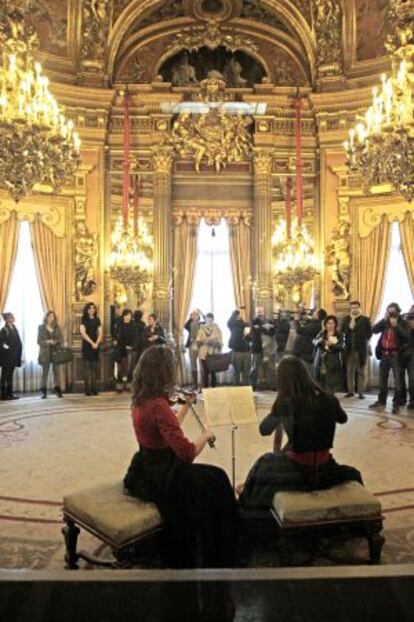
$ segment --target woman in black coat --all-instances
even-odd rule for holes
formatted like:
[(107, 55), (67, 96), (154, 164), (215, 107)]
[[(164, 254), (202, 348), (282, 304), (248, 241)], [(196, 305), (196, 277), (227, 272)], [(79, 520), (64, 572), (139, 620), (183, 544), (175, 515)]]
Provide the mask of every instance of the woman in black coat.
[(129, 309), (124, 309), (121, 317), (121, 321), (117, 324), (116, 335), (116, 346), (119, 360), (116, 390), (119, 394), (123, 389), (130, 390), (130, 385), (132, 378), (134, 359), (134, 349), (136, 342), (137, 327), (133, 319), (132, 311)]
[(82, 351), (83, 367), (85, 386), (85, 394), (89, 396), (92, 395), (98, 395), (97, 384), (99, 353), (100, 345), (103, 338), (101, 322), (97, 314), (97, 309), (94, 303), (88, 303), (84, 306), (83, 313), (81, 320), (80, 331), (82, 339)]
[(15, 367), (21, 367), (22, 347), (22, 343), (18, 331), (14, 325), (15, 319), (12, 313), (4, 313), (3, 317), (5, 324), (0, 331), (0, 356), (1, 378), (1, 400), (14, 400), (19, 398), (13, 394), (13, 376)]
[(330, 315), (323, 321), (323, 329), (317, 336), (313, 342), (316, 347), (316, 351), (313, 370), (313, 376), (321, 385), (325, 389), (333, 393), (343, 391), (344, 386), (343, 365), (343, 336), (338, 330), (338, 320), (334, 315)]

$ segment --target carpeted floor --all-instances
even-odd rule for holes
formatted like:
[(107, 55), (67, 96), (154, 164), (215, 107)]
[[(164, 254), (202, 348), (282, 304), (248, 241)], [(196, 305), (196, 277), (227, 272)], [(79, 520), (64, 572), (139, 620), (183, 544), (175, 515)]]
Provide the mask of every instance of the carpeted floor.
[[(13, 403), (0, 402), (0, 568), (62, 569), (64, 552), (61, 534), (61, 499), (64, 494), (76, 489), (122, 477), (135, 450), (135, 441), (130, 420), (129, 397), (106, 393), (90, 398), (78, 395), (67, 395), (61, 400), (51, 397), (45, 401), (35, 397), (25, 397)], [(363, 402), (356, 399), (343, 400), (350, 418), (347, 425), (338, 427), (335, 449), (335, 456), (339, 462), (351, 464), (361, 470), (367, 487), (380, 497), (384, 509), (386, 543), (383, 550), (382, 564), (414, 562), (414, 416), (404, 411), (399, 417), (369, 412), (367, 406), (374, 400), (373, 396)], [(272, 439), (260, 437), (256, 424), (239, 427), (236, 435), (237, 481), (242, 482), (249, 468), (258, 456), (271, 449)], [(336, 563), (361, 563), (367, 556), (366, 543), (356, 540), (351, 542), (322, 542), (316, 563), (321, 565)], [(216, 450), (206, 448), (199, 460), (221, 466), (231, 475), (231, 433), (229, 428), (217, 428)], [(278, 549), (270, 546), (255, 551), (250, 563), (255, 566), (279, 565)], [(274, 393), (261, 393), (258, 400), (258, 419), (268, 413), (274, 397)], [(97, 554), (105, 553), (101, 544), (91, 536), (82, 534), (79, 545)], [(184, 427), (190, 438), (199, 434), (197, 425), (189, 414)], [(304, 553), (299, 549), (293, 552), (294, 563), (306, 564)], [(198, 404), (198, 412), (203, 415), (203, 406)]]

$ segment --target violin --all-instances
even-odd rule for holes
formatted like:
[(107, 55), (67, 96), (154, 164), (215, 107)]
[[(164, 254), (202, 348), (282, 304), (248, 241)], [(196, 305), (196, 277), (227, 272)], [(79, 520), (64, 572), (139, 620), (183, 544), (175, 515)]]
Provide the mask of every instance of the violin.
[[(171, 405), (179, 404), (182, 405), (188, 404), (193, 415), (196, 420), (202, 431), (205, 431), (205, 427), (198, 414), (194, 406), (193, 402), (189, 401), (191, 399), (197, 399), (197, 393), (193, 391), (189, 391), (184, 389), (180, 387), (175, 387), (174, 393), (170, 396), (169, 401)], [(208, 444), (211, 448), (215, 448), (215, 438), (209, 440)]]

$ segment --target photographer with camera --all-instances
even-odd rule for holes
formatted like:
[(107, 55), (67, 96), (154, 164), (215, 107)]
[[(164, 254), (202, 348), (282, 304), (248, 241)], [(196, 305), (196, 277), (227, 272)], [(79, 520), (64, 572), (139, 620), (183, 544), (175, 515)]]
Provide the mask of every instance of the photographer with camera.
[(402, 404), (402, 393), (401, 374), (402, 362), (406, 356), (409, 346), (409, 340), (408, 327), (401, 315), (401, 309), (397, 303), (390, 303), (386, 310), (385, 317), (373, 326), (373, 334), (381, 334), (375, 350), (376, 358), (380, 361), (379, 370), (379, 393), (377, 401), (373, 404), (369, 406), (370, 409), (380, 411), (385, 410), (388, 393), (388, 384), (390, 372), (392, 369), (394, 380), (394, 392), (392, 414), (399, 414), (400, 408)]
[(404, 316), (404, 320), (407, 322), (408, 328), (408, 346), (401, 362), (401, 399), (403, 405), (407, 402), (407, 396), (406, 373), (408, 377), (408, 401), (407, 410), (414, 411), (414, 304), (408, 313)]
[(249, 339), (250, 327), (242, 315), (242, 311), (246, 307), (241, 307), (233, 312), (228, 320), (227, 325), (230, 331), (230, 337), (228, 345), (232, 352), (232, 363), (234, 370), (234, 379), (233, 381), (235, 386), (247, 386), (249, 383), (250, 359), (250, 350)]
[(322, 322), (327, 318), (327, 312), (323, 309), (317, 309), (310, 318), (307, 314), (305, 310), (299, 312), (294, 321), (296, 333), (292, 349), (292, 354), (303, 361), (309, 372), (312, 373), (312, 368), (315, 351), (314, 340), (320, 332), (322, 328)]

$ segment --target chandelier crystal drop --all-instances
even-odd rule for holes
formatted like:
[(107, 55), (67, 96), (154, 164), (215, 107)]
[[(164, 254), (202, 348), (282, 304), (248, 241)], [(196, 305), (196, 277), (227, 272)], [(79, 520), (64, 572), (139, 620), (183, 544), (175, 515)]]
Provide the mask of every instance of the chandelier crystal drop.
[(138, 221), (138, 236), (134, 232), (134, 227), (131, 217), (126, 228), (122, 216), (116, 223), (111, 235), (111, 242), (112, 250), (109, 262), (109, 269), (111, 278), (120, 283), (127, 289), (132, 289), (137, 296), (138, 304), (142, 304), (148, 284), (152, 282), (153, 266), (152, 258), (154, 245), (152, 236), (149, 232), (146, 224), (140, 217)]
[(32, 26), (25, 21), (25, 12), (31, 3), (26, 3), (26, 9), (22, 8), (22, 3), (7, 0), (0, 8), (0, 187), (5, 188), (16, 202), (29, 193), (37, 182), (50, 184), (56, 192), (66, 179), (74, 173), (79, 163), (80, 139), (74, 129), (72, 120), (67, 121), (50, 91), (48, 78), (43, 75), (41, 65), (34, 60), (34, 54), (38, 47), (38, 38)]
[(289, 292), (296, 292), (296, 295), (300, 297), (303, 286), (314, 279), (319, 274), (318, 265), (318, 260), (315, 254), (314, 242), (312, 237), (304, 224), (298, 225), (298, 218), (292, 218), (291, 233), (292, 234), (288, 235), (286, 219), (280, 219), (277, 223), (272, 239), (272, 247), (274, 258), (274, 265), (273, 269), (275, 282)]
[(355, 127), (350, 130), (349, 139), (344, 144), (348, 159), (347, 163), (351, 172), (359, 174), (363, 178), (364, 190), (368, 192), (372, 186), (390, 183), (409, 202), (414, 198), (414, 0), (391, 0), (389, 16), (389, 20), (393, 28), (393, 34), (389, 39), (387, 47), (392, 54), (392, 77), (382, 76), (382, 86), (373, 88), (373, 102), (363, 117), (358, 117)]

